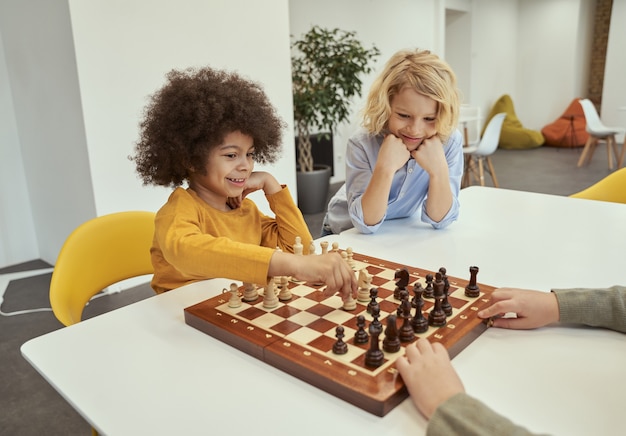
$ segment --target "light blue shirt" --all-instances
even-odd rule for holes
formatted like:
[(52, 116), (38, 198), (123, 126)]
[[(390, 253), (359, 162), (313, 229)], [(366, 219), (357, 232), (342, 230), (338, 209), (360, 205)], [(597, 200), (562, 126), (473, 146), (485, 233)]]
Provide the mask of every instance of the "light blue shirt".
[(422, 206), (427, 197), (430, 176), (412, 158), (401, 168), (394, 175), (390, 191), (386, 213), (379, 223), (369, 226), (364, 223), (361, 199), (370, 181), (384, 136), (380, 135), (373, 136), (362, 129), (349, 139), (346, 151), (346, 182), (329, 202), (327, 214), (324, 219), (324, 232), (331, 232), (337, 234), (344, 230), (354, 227), (361, 233), (375, 233), (386, 219), (406, 218), (413, 215), (418, 209), (422, 209), (421, 220), (437, 229), (446, 227), (457, 219), (459, 211), (458, 193), (459, 194), (464, 162), (462, 136), (458, 130), (454, 131), (444, 146), (444, 152), (449, 168), (450, 185), (453, 196), (452, 206), (444, 218), (438, 222), (433, 221)]

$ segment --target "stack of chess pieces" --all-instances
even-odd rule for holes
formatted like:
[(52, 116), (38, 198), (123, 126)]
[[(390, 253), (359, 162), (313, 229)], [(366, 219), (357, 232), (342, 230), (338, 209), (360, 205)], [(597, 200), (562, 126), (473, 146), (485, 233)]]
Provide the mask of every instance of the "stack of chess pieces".
[[(394, 298), (400, 301), (396, 314), (389, 314), (386, 319), (386, 326), (382, 343), (382, 351), (380, 347), (380, 336), (383, 332), (383, 327), (379, 319), (380, 309), (377, 300), (378, 288), (369, 288), (368, 294), (369, 298), (365, 297), (365, 291), (368, 287), (368, 276), (366, 271), (362, 270), (359, 276), (359, 287), (358, 300), (364, 302), (369, 300), (367, 311), (372, 317), (367, 333), (365, 329), (365, 318), (362, 314), (357, 317), (357, 330), (353, 339), (355, 344), (362, 344), (371, 343), (365, 355), (365, 365), (371, 367), (381, 366), (384, 362), (384, 355), (383, 350), (388, 353), (394, 353), (400, 351), (402, 342), (408, 343), (414, 340), (416, 334), (426, 332), (430, 326), (441, 327), (447, 325), (447, 318), (454, 312), (448, 300), (448, 295), (450, 285), (446, 273), (446, 269), (441, 267), (433, 279), (433, 274), (426, 274), (426, 288), (418, 281), (413, 287), (413, 297), (409, 302), (409, 293), (407, 287), (409, 280), (409, 272), (405, 269), (400, 269), (395, 272), (396, 286), (394, 293)], [(465, 290), (465, 295), (474, 298), (479, 296), (480, 291), (476, 281), (478, 267), (470, 266), (471, 280)], [(341, 325), (336, 328), (337, 340), (333, 346), (333, 354), (345, 354), (348, 350), (347, 344), (343, 341), (344, 329)], [(424, 302), (423, 298), (434, 298), (434, 306), (426, 318), (422, 309)], [(401, 320), (400, 327), (397, 320)], [(414, 315), (410, 314), (414, 309)]]

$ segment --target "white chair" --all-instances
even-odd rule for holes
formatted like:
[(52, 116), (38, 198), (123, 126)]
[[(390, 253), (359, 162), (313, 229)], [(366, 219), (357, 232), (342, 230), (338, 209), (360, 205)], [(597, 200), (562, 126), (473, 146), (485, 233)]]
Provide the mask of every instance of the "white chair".
[(590, 135), (584, 147), (576, 167), (580, 167), (590, 162), (596, 147), (600, 141), (606, 142), (607, 148), (608, 162), (609, 170), (613, 170), (613, 156), (617, 163), (617, 168), (621, 168), (624, 155), (624, 148), (623, 144), (619, 158), (615, 139), (615, 135), (625, 132), (626, 129), (619, 127), (608, 127), (603, 124), (599, 116), (595, 106), (589, 99), (580, 99), (579, 101), (582, 107), (585, 117), (586, 123), (586, 130)]
[(480, 139), (481, 115), (480, 108), (464, 104), (460, 106), (459, 119), (459, 126), (462, 126), (462, 132), (464, 139), (464, 146), (471, 146), (477, 144)]
[(485, 163), (487, 167), (487, 171), (491, 177), (494, 187), (499, 187), (493, 165), (489, 156), (494, 153), (498, 147), (501, 130), (506, 114), (505, 112), (496, 114), (492, 117), (487, 126), (482, 137), (478, 143), (472, 146), (464, 147), (465, 161), (465, 169), (462, 182), (462, 187), (466, 187), (470, 185), (472, 176), (478, 179), (481, 186), (485, 186), (484, 174), (485, 170)]

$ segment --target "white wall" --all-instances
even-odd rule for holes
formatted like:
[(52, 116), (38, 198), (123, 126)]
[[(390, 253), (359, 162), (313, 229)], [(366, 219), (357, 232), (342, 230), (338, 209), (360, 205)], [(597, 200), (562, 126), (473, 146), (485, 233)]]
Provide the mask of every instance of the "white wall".
[[(591, 21), (580, 21), (581, 7), (581, 0), (519, 0), (519, 17), (517, 61), (518, 75), (514, 97), (516, 112), (525, 127), (537, 130), (558, 118), (574, 98), (585, 97), (586, 83), (576, 79), (581, 76), (588, 76), (589, 64), (589, 45), (581, 44), (577, 37), (590, 41), (592, 36)], [(593, 13), (586, 12), (586, 16), (593, 20)], [(553, 25), (558, 21), (558, 27)]]
[[(253, 80), (261, 83), (283, 119), (292, 124), (288, 17), (286, 0), (265, 1), (231, 0), (227, 2), (192, 0), (174, 2), (146, 0), (90, 0), (70, 0), (70, 7), (91, 172), (97, 215), (128, 209), (156, 210), (165, 202), (171, 190), (167, 188), (143, 187), (135, 172), (134, 163), (128, 160), (138, 136), (138, 127), (147, 96), (163, 85), (166, 73), (172, 69), (209, 65), (214, 67), (235, 70)], [(281, 161), (269, 169), (280, 177), (280, 182), (290, 185), (295, 199), (295, 180), (293, 135), (286, 129), (284, 137), (284, 150)], [(262, 196), (255, 196), (260, 207), (267, 213), (271, 212)]]
[[(36, 237), (37, 246), (13, 244), (5, 263), (11, 264), (39, 258), (53, 263), (65, 238), (76, 225), (96, 215), (88, 163), (70, 22), (67, 2), (63, 0), (3, 0), (0, 4), (0, 25), (8, 74), (3, 84), (10, 86), (19, 143), (9, 146), (19, 148), (22, 159), (9, 162), (16, 168), (23, 164), (29, 207), (25, 207), (21, 201), (12, 201), (5, 210), (13, 216), (11, 227), (2, 231), (9, 234)], [(11, 195), (11, 186), (2, 184), (2, 196)], [(2, 245), (11, 244), (10, 240), (1, 240)], [(28, 244), (30, 238), (24, 236), (24, 243)]]
[[(626, 41), (626, 28), (623, 23), (626, 22), (626, 1), (622, 0), (613, 0), (612, 18), (609, 33), (609, 43), (607, 49), (607, 58), (605, 66), (605, 75), (603, 87), (603, 95), (601, 111), (600, 115), (604, 123), (608, 126), (617, 126), (626, 127), (626, 58), (624, 48), (624, 41)], [(617, 139), (623, 143), (624, 141), (624, 135), (620, 135)]]
[[(224, 1), (182, 0), (177, 2), (141, 0), (126, 1), (92, 0), (0, 0), (0, 31), (5, 49), (0, 72), (6, 64), (7, 76), (0, 77), (0, 89), (11, 89), (13, 106), (4, 103), (0, 110), (14, 113), (14, 123), (9, 116), (4, 125), (18, 134), (8, 138), (7, 160), (16, 172), (15, 180), (19, 181), (19, 167), (23, 163), (28, 193), (22, 192), (21, 199), (28, 197), (28, 203), (13, 198), (10, 185), (2, 183), (2, 209), (11, 212), (1, 223), (0, 242), (6, 255), (0, 258), (0, 267), (38, 258), (54, 263), (64, 240), (77, 225), (98, 215), (129, 209), (157, 210), (164, 202), (170, 190), (143, 187), (128, 159), (138, 135), (138, 124), (147, 96), (164, 83), (164, 75), (173, 68), (203, 65), (232, 69), (262, 84), (288, 126), (284, 136), (284, 152), (279, 162), (267, 169), (280, 176), (279, 180), (289, 185), (295, 198), (295, 159), (290, 74), (288, 0), (238, 0)], [(262, 194), (251, 195), (265, 212), (270, 213)], [(38, 244), (28, 244), (35, 238)]]
[(22, 260), (30, 260), (37, 257), (37, 241), (35, 235), (35, 230), (23, 163), (22, 154), (19, 144), (18, 132), (10, 86), (7, 79), (8, 74), (1, 34), (0, 35), (0, 187), (0, 267), (14, 263), (15, 259)]

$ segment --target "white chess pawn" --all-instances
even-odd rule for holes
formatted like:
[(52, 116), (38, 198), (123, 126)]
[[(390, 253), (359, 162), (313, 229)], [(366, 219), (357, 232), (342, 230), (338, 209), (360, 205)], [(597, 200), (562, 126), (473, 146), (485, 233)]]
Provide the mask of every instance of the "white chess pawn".
[(278, 294), (278, 299), (281, 301), (286, 301), (292, 299), (292, 294), (288, 286), (288, 281), (289, 281), (287, 276), (281, 276), (280, 280), (280, 284), (279, 286), (280, 290)]
[(356, 308), (357, 304), (351, 294), (350, 294), (346, 300), (345, 300), (343, 305), (343, 309), (348, 311), (353, 310)]
[(225, 292), (230, 292), (231, 296), (228, 302), (228, 307), (235, 308), (240, 307), (242, 304), (239, 294), (238, 289), (238, 285), (235, 283), (231, 283), (229, 291), (225, 289), (222, 291)]
[(296, 236), (295, 241), (293, 248), (295, 256), (296, 255), (302, 255), (303, 253), (303, 246), (301, 242), (301, 238), (300, 236)]
[(355, 270), (356, 266), (353, 256), (353, 251), (352, 247), (349, 247), (345, 250), (347, 254), (347, 262), (351, 269)]
[(322, 254), (326, 254), (328, 251), (328, 247), (329, 245), (328, 241), (322, 241), (320, 244), (322, 252), (320, 253)]
[(315, 242), (312, 240), (309, 247), (309, 255), (314, 255), (315, 253)]
[(244, 283), (244, 286), (243, 301), (250, 302), (255, 301), (258, 297), (259, 296), (257, 288), (255, 284), (251, 283)]
[(273, 278), (270, 278), (264, 291), (263, 307), (268, 309), (273, 308), (278, 306), (279, 301), (276, 295), (275, 286), (275, 282)]

